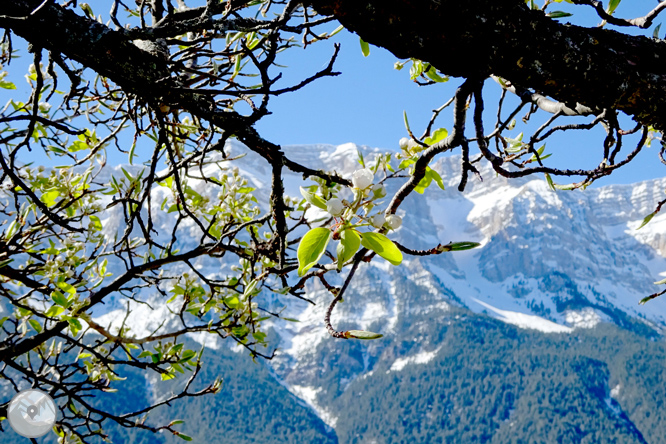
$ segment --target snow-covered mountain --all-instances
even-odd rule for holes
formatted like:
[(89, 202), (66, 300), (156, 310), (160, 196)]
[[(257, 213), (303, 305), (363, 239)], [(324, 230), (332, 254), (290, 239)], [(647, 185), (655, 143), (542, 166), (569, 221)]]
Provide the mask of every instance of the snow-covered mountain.
[[(404, 224), (393, 236), (403, 244), (414, 249), (424, 249), (452, 241), (474, 241), (483, 244), (478, 249), (423, 258), (406, 258), (403, 266), (395, 268), (379, 258), (369, 266), (384, 275), (384, 298), (371, 318), (369, 313), (357, 320), (363, 324), (382, 317), (388, 322), (398, 314), (390, 296), (394, 279), (406, 280), (443, 298), (434, 305), (453, 302), (476, 312), (488, 312), (513, 323), (546, 330), (565, 331), (572, 327), (590, 325), (607, 317), (606, 311), (619, 309), (630, 316), (644, 319), (658, 329), (666, 325), (666, 298), (654, 300), (645, 305), (637, 305), (641, 298), (660, 289), (652, 283), (666, 275), (666, 213), (658, 213), (647, 226), (637, 230), (644, 217), (653, 211), (666, 190), (666, 178), (629, 185), (615, 185), (578, 191), (552, 191), (541, 176), (509, 180), (499, 177), (486, 166), (480, 170), (483, 180), (472, 177), (464, 193), (456, 191), (460, 175), (459, 156), (440, 158), (433, 166), (442, 176), (447, 190), (432, 186), (422, 195), (412, 194), (399, 209)], [(283, 148), (289, 158), (313, 168), (334, 171), (347, 176), (359, 168), (357, 150), (361, 150), (368, 161), (381, 151), (349, 143), (338, 146), (324, 145), (290, 146)], [(232, 163), (250, 183), (262, 205), (266, 205), (270, 182), (270, 168), (250, 151), (246, 156)], [(153, 203), (157, 225), (164, 225), (161, 234), (168, 238), (171, 218), (158, 210), (167, 192), (158, 188)], [(308, 184), (300, 174), (285, 171), (285, 187), (288, 195), (301, 197), (297, 187)], [(116, 232), (121, 225), (120, 208), (115, 208), (104, 222), (106, 231)], [(322, 310), (319, 306), (301, 314), (300, 304), (288, 302), (293, 314), (307, 316), (310, 311)], [(197, 191), (206, 194), (206, 184), (190, 182)], [(389, 193), (400, 185), (397, 180), (387, 182)], [(238, 145), (233, 145), (234, 152), (247, 152)], [(354, 284), (362, 288), (362, 278)], [(319, 290), (312, 287), (314, 298)]]
[[(639, 299), (660, 289), (652, 283), (666, 272), (666, 214), (659, 213), (647, 226), (637, 230), (644, 217), (653, 211), (666, 189), (666, 178), (629, 185), (615, 185), (578, 191), (552, 191), (541, 176), (508, 180), (498, 176), (487, 166), (480, 168), (482, 180), (472, 177), (464, 193), (457, 191), (460, 174), (460, 157), (441, 157), (433, 166), (442, 176), (447, 190), (432, 185), (423, 196), (414, 193), (403, 203), (398, 214), (403, 215), (403, 225), (394, 235), (402, 244), (415, 249), (424, 249), (452, 241), (473, 241), (482, 243), (482, 248), (422, 258), (407, 257), (402, 266), (394, 267), (379, 258), (364, 268), (352, 286), (359, 298), (335, 309), (338, 317), (361, 329), (379, 322), (385, 335), (393, 330), (399, 317), (408, 313), (445, 310), (451, 303), (479, 313), (487, 313), (506, 322), (547, 332), (567, 332), (574, 328), (591, 327), (601, 320), (617, 321), (618, 314), (640, 319), (658, 331), (666, 325), (666, 297), (639, 306)], [(308, 287), (309, 297), (318, 302), (315, 307), (292, 298), (283, 298), (289, 316), (301, 320), (299, 324), (277, 323), (284, 353), (296, 357), (326, 338), (322, 317), (330, 295), (314, 282)], [(348, 144), (336, 146), (322, 144), (283, 147), (288, 157), (312, 168), (333, 171), (349, 176), (358, 167), (358, 149), (369, 162), (380, 150)], [(261, 203), (266, 205), (269, 188), (270, 170), (268, 164), (236, 143), (231, 148), (234, 153), (248, 152), (246, 156), (232, 163), (254, 188)], [(407, 305), (395, 296), (396, 282), (418, 289), (419, 298)], [(285, 188), (289, 195), (300, 196), (298, 187), (308, 183), (300, 175), (286, 171)], [(115, 231), (121, 218), (116, 208), (103, 223), (107, 230)], [(153, 199), (159, 224), (159, 206), (165, 197), (161, 195)], [(398, 180), (388, 182), (389, 196), (399, 185)], [(204, 194), (206, 185), (193, 183), (194, 188)], [(170, 218), (165, 216), (161, 221), (167, 228)]]
[[(386, 286), (379, 292), (375, 281), (367, 291), (384, 295), (378, 306), (368, 306), (368, 301), (358, 302), (365, 307), (364, 314), (355, 320), (363, 324), (384, 318), (389, 326), (400, 310), (391, 296), (395, 280), (403, 280), (441, 297), (432, 301), (435, 306), (452, 303), (466, 307), (475, 312), (487, 312), (512, 323), (548, 331), (567, 331), (571, 328), (589, 326), (617, 310), (644, 320), (658, 329), (666, 325), (666, 299), (656, 299), (645, 305), (637, 305), (641, 298), (660, 289), (652, 283), (666, 271), (666, 215), (658, 214), (647, 226), (637, 230), (644, 217), (653, 211), (666, 189), (666, 179), (652, 180), (633, 185), (616, 185), (577, 191), (552, 191), (542, 177), (507, 180), (497, 176), (487, 167), (481, 170), (483, 181), (472, 179), (464, 193), (457, 192), (460, 170), (459, 157), (446, 157), (437, 161), (434, 166), (445, 180), (446, 191), (433, 186), (422, 196), (413, 194), (400, 208), (405, 223), (395, 235), (402, 244), (417, 249), (431, 248), (440, 243), (468, 240), (482, 243), (482, 248), (424, 258), (407, 258), (403, 266), (395, 268), (380, 259), (369, 265), (385, 277), (379, 283)], [(339, 146), (297, 146), (284, 148), (289, 156), (313, 167), (334, 170), (347, 175), (357, 168), (357, 145), (346, 144)], [(297, 196), (300, 177), (287, 176), (287, 192)], [(259, 174), (251, 172), (256, 185), (262, 186)], [(309, 317), (309, 312), (323, 309), (317, 306), (299, 314)], [(371, 149), (363, 148), (366, 158), (372, 158)], [(357, 279), (358, 291), (363, 287), (363, 279)], [(420, 303), (418, 310), (428, 310), (424, 303)]]
[[(422, 196), (414, 194), (405, 201), (399, 212), (403, 217), (403, 225), (394, 235), (402, 244), (415, 249), (424, 249), (452, 241), (476, 241), (483, 245), (477, 249), (422, 258), (407, 258), (401, 266), (395, 268), (380, 258), (362, 268), (345, 300), (334, 312), (333, 323), (345, 328), (367, 329), (417, 342), (413, 350), (396, 350), (391, 358), (379, 343), (369, 345), (362, 359), (363, 367), (350, 371), (349, 380), (364, 376), (380, 361), (386, 361), (389, 371), (397, 371), (409, 364), (427, 363), (439, 350), (437, 342), (428, 339), (428, 332), (439, 319), (448, 319), (451, 306), (484, 313), (520, 327), (547, 332), (568, 333), (577, 328), (592, 328), (602, 320), (625, 326), (634, 321), (660, 333), (666, 325), (666, 299), (656, 299), (644, 305), (637, 304), (642, 297), (661, 290), (654, 283), (666, 269), (666, 215), (657, 214), (647, 226), (637, 230), (644, 217), (653, 211), (666, 189), (666, 179), (652, 180), (633, 185), (616, 185), (577, 191), (552, 191), (542, 176), (510, 180), (498, 176), (487, 166), (480, 170), (483, 180), (471, 179), (464, 194), (457, 191), (460, 175), (460, 157), (453, 156), (440, 158), (433, 166), (442, 176), (447, 190), (432, 186)], [(308, 288), (308, 297), (318, 302), (315, 306), (294, 300), (282, 300), (287, 307), (286, 316), (300, 319), (299, 323), (277, 322), (275, 327), (281, 338), (281, 354), (272, 362), (276, 373), (296, 395), (311, 403), (328, 424), (335, 426), (335, 415), (317, 402), (323, 388), (321, 378), (328, 354), (320, 350), (333, 346), (323, 325), (324, 313), (332, 296), (314, 281)], [(283, 148), (287, 155), (314, 168), (333, 170), (348, 175), (357, 168), (357, 150), (361, 148), (367, 161), (375, 150), (346, 144), (338, 146), (295, 146)], [(300, 176), (288, 175), (285, 182), (288, 193), (298, 196), (298, 186), (303, 183)], [(261, 172), (247, 169), (258, 188), (262, 186)], [(389, 193), (399, 187), (397, 183), (389, 187)]]
[[(446, 190), (433, 185), (422, 195), (412, 194), (399, 209), (403, 226), (390, 236), (409, 248), (424, 249), (454, 241), (479, 241), (483, 246), (473, 250), (422, 257), (407, 257), (398, 268), (379, 258), (361, 266), (344, 299), (333, 311), (333, 325), (340, 329), (365, 329), (385, 334), (379, 341), (333, 340), (325, 330), (323, 316), (333, 296), (316, 280), (306, 285), (307, 296), (316, 306), (289, 296), (268, 295), (264, 303), (299, 322), (271, 320), (267, 326), (279, 353), (268, 364), (271, 377), (316, 412), (342, 442), (393, 442), (387, 436), (411, 436), (417, 429), (431, 434), (413, 442), (435, 442), (434, 434), (455, 430), (453, 442), (466, 442), (465, 433), (491, 433), (495, 442), (509, 442), (507, 436), (530, 436), (532, 419), (539, 417), (556, 424), (601, 424), (594, 433), (605, 437), (614, 428), (631, 437), (617, 442), (645, 442), (634, 429), (660, 432), (662, 397), (660, 380), (645, 380), (663, 374), (662, 341), (654, 341), (666, 327), (666, 296), (638, 306), (638, 300), (661, 289), (653, 284), (666, 270), (666, 215), (658, 214), (645, 228), (636, 229), (662, 198), (666, 179), (573, 191), (551, 191), (543, 177), (508, 180), (496, 176), (488, 166), (480, 166), (482, 181), (472, 176), (464, 193), (458, 192), (460, 157), (440, 157), (433, 166), (443, 178)], [(291, 146), (282, 148), (288, 157), (311, 168), (335, 171), (348, 178), (357, 167), (358, 149), (369, 163), (380, 150), (351, 144)], [(271, 171), (263, 160), (234, 142), (229, 148), (232, 154), (248, 154), (232, 163), (254, 189), (260, 206), (267, 207)], [(127, 323), (139, 337), (150, 333), (170, 315), (161, 300), (151, 305), (134, 304)], [(247, 359), (233, 344), (201, 334), (191, 338), (219, 351), (209, 364), (216, 370), (219, 356), (227, 354)], [(173, 218), (159, 211), (168, 190), (158, 189), (152, 199), (156, 228), (168, 239)], [(193, 263), (205, 276), (230, 274), (229, 264), (208, 258)], [(119, 326), (125, 319), (125, 310), (107, 303), (110, 311), (95, 313), (98, 324)], [(117, 205), (107, 212), (103, 227), (109, 236), (123, 229), (121, 209)], [(300, 175), (285, 171), (286, 194), (300, 197), (299, 186), (311, 184)], [(540, 402), (561, 395), (564, 407), (554, 413)], [(187, 249), (189, 229), (194, 242), (200, 239), (195, 226), (185, 228), (179, 248)], [(327, 281), (339, 286), (347, 270), (327, 274)], [(386, 203), (404, 179), (388, 181)], [(190, 180), (188, 184), (201, 194), (211, 193), (204, 183)], [(222, 371), (245, 380), (230, 360)], [(163, 392), (156, 381), (149, 380), (153, 397)], [(590, 408), (570, 407), (581, 400), (592, 403)], [(576, 388), (559, 394), (558, 383)], [(604, 334), (616, 339), (618, 346), (605, 343)], [(375, 413), (371, 423), (362, 418), (369, 410)], [(470, 402), (480, 409), (476, 415), (469, 413)], [(624, 368), (623, 360), (642, 363)], [(268, 381), (265, 396), (274, 396)], [(520, 423), (523, 435), (510, 428)], [(543, 442), (582, 442), (549, 440)]]

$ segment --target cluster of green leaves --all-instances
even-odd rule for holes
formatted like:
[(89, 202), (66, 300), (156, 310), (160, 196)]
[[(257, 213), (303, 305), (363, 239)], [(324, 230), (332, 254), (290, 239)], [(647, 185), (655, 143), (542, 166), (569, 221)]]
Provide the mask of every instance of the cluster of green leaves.
[[(339, 186), (329, 187), (323, 183), (300, 189), (304, 199), (303, 204), (307, 204), (328, 212), (333, 218), (330, 226), (313, 228), (304, 235), (299, 244), (297, 255), (299, 265), (298, 274), (302, 276), (320, 261), (326, 250), (331, 239), (338, 241), (336, 249), (337, 257), (336, 266), (339, 270), (354, 257), (361, 246), (376, 253), (393, 265), (399, 265), (404, 258), (397, 247), (384, 233), (390, 227), (379, 212), (373, 220), (369, 213), (379, 204), (386, 193), (384, 183), (373, 184), (371, 180), (366, 180), (361, 187), (351, 187), (352, 200), (348, 201), (337, 197), (342, 191)], [(381, 165), (390, 165), (386, 157), (380, 156), (372, 168), (365, 168), (354, 174), (363, 173), (369, 179), (374, 177)], [(363, 227), (373, 227), (378, 228), (378, 232), (362, 231)], [(364, 167), (364, 161), (361, 157), (360, 162)]]

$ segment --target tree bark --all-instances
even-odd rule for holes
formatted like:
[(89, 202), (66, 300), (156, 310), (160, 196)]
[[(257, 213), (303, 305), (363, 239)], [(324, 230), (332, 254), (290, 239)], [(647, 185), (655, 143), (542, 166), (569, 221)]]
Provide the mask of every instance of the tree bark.
[(570, 106), (580, 103), (591, 108), (615, 108), (633, 116), (638, 122), (666, 130), (666, 45), (665, 41), (639, 36), (632, 36), (601, 28), (587, 28), (561, 23), (547, 17), (543, 12), (528, 9), (523, 0), (310, 0), (309, 4), (320, 13), (334, 15), (346, 28), (359, 34), (365, 41), (387, 49), (400, 58), (415, 58), (428, 62), (447, 75), (466, 78), (483, 77), (493, 74), (504, 78), (515, 84), (546, 94)]
[[(639, 123), (666, 130), (666, 45), (664, 41), (597, 28), (586, 28), (560, 23), (547, 17), (540, 11), (529, 10), (522, 0), (307, 0), (319, 13), (334, 15), (345, 27), (357, 33), (366, 41), (389, 50), (400, 58), (414, 57), (430, 63), (445, 74), (457, 77), (480, 78), (493, 74), (504, 78), (517, 85), (533, 89), (573, 107), (578, 103), (594, 108), (615, 108), (633, 116)], [(195, 95), (169, 92), (170, 82), (163, 81), (169, 74), (163, 61), (138, 48), (123, 34), (50, 2), (31, 15), (42, 4), (42, 0), (14, 0), (0, 2), (0, 26), (11, 30), (34, 45), (62, 53), (105, 76), (132, 92), (149, 100), (159, 97), (196, 108), (193, 113), (205, 118), (206, 104)]]

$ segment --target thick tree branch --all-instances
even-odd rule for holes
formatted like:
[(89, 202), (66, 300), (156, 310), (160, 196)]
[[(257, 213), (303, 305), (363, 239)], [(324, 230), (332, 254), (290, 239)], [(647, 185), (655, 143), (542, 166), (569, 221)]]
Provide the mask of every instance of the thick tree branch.
[(521, 86), (552, 97), (575, 110), (577, 102), (593, 109), (615, 108), (634, 116), (638, 122), (666, 130), (666, 43), (642, 36), (632, 36), (597, 28), (590, 29), (561, 23), (549, 18), (541, 11), (529, 10), (522, 0), (482, 1), (436, 0), (411, 1), (405, 0), (309, 0), (309, 4), (320, 13), (333, 15), (347, 28), (357, 33), (366, 41), (389, 50), (400, 58), (414, 57), (428, 62), (447, 75), (469, 78), (494, 74)]

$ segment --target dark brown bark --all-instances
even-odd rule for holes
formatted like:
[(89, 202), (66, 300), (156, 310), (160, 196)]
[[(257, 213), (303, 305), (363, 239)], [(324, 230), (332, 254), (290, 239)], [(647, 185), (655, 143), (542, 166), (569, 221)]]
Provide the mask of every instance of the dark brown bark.
[(637, 121), (662, 129), (666, 128), (666, 43), (652, 38), (631, 36), (599, 28), (592, 29), (559, 23), (539, 11), (528, 10), (523, 0), (480, 1), (437, 0), (310, 0), (310, 4), (320, 13), (333, 15), (347, 28), (357, 33), (366, 41), (389, 50), (400, 58), (414, 57), (429, 62), (444, 73), (451, 76), (471, 78), (494, 74), (521, 86), (531, 88), (571, 105), (577, 102), (593, 108), (616, 108), (634, 116)]
[[(344, 25), (370, 43), (386, 48), (400, 58), (414, 57), (431, 63), (441, 71), (451, 76), (471, 78), (495, 74), (521, 86), (531, 88), (571, 105), (577, 102), (593, 108), (617, 108), (635, 117), (638, 122), (666, 129), (666, 43), (651, 38), (631, 36), (604, 29), (592, 29), (559, 23), (545, 16), (542, 12), (529, 10), (522, 0), (487, 1), (427, 0), (308, 0), (318, 12), (333, 15)], [(180, 103), (202, 117), (209, 112), (206, 103), (194, 95), (174, 92), (164, 61), (138, 48), (121, 33), (49, 3), (32, 16), (28, 15), (42, 3), (38, 0), (17, 0), (0, 4), (0, 25), (11, 30), (35, 45), (60, 52), (110, 78), (128, 90), (148, 98)], [(234, 125), (227, 120), (225, 126)]]

